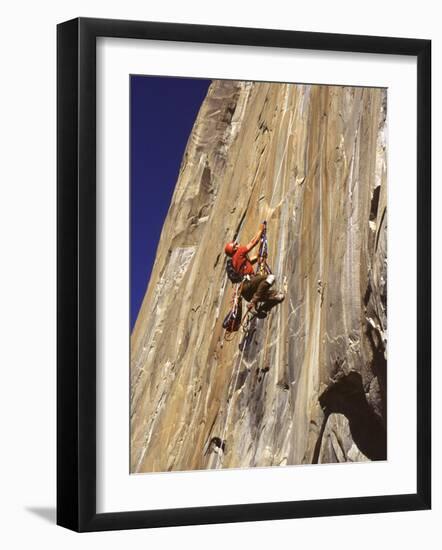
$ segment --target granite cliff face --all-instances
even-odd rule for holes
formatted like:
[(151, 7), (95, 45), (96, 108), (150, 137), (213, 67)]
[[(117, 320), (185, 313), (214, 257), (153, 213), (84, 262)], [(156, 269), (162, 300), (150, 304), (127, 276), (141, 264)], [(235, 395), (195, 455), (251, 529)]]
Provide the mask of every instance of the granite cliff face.
[[(131, 472), (139, 472), (284, 465), (386, 459), (386, 331), (387, 327), (386, 90), (310, 85), (294, 85), (225, 81), (212, 82), (189, 139), (173, 198), (161, 235), (151, 279), (131, 339)], [(263, 219), (268, 220), (269, 262), (276, 276), (276, 286), (286, 289), (286, 300), (265, 319), (257, 321), (251, 340), (243, 354), (239, 349), (240, 335), (225, 343), (222, 322), (229, 308), (233, 288), (225, 273), (224, 244), (235, 237), (247, 243)]]

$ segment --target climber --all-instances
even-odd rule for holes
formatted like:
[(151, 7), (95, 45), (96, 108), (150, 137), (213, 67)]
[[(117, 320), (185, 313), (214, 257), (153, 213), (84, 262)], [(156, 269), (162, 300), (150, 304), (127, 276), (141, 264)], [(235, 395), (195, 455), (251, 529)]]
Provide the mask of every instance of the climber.
[[(235, 241), (227, 243), (225, 247), (225, 252), (227, 256), (231, 257), (231, 263), (233, 268), (242, 278), (241, 294), (244, 299), (249, 302), (248, 308), (250, 312), (260, 318), (266, 317), (267, 313), (270, 309), (284, 300), (284, 294), (271, 288), (275, 280), (275, 275), (268, 273), (263, 275), (254, 273), (253, 264), (260, 260), (258, 253), (249, 258), (248, 254), (260, 241), (266, 230), (266, 221), (260, 225), (259, 230), (247, 245), (243, 246)], [(261, 306), (257, 307), (260, 302)]]

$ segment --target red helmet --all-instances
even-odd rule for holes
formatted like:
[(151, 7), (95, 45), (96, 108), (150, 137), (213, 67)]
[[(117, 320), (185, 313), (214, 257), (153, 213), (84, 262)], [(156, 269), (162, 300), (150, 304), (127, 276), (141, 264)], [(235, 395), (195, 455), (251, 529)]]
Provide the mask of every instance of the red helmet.
[(234, 254), (235, 250), (235, 244), (237, 244), (233, 241), (228, 243), (225, 245), (225, 254), (231, 257)]

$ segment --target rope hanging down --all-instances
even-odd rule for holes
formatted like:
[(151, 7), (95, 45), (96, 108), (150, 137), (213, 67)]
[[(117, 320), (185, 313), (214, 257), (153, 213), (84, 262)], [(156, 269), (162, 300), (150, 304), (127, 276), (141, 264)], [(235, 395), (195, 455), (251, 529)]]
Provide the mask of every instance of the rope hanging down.
[[(252, 315), (247, 310), (242, 318), (242, 299), (241, 294), (243, 282), (242, 277), (238, 283), (233, 275), (228, 271), (233, 269), (231, 260), (228, 260), (227, 270), (229, 277), (233, 284), (233, 294), (231, 302), (231, 308), (223, 323), (223, 328), (225, 329), (224, 340), (228, 341), (232, 340), (236, 332), (242, 327), (244, 334), (242, 341), (239, 346), (240, 351), (239, 360), (237, 360), (234, 370), (227, 392), (227, 409), (222, 431), (219, 437), (213, 437), (207, 447), (206, 454), (214, 445), (217, 449), (218, 456), (216, 461), (215, 468), (222, 467), (223, 459), (227, 451), (226, 446), (226, 436), (232, 407), (244, 354), (249, 338), (253, 332), (251, 329), (251, 322), (256, 320), (256, 317)], [(261, 235), (255, 275), (269, 275), (273, 273), (267, 262), (268, 254), (267, 223), (263, 221), (264, 229)]]
[(225, 333), (224, 338), (227, 342), (234, 338), (234, 333), (240, 328), (242, 321), (242, 306), (241, 291), (242, 283), (234, 284), (234, 292), (231, 304), (231, 309), (228, 314), (223, 323), (223, 328), (225, 329)]
[[(250, 334), (250, 323), (252, 318), (247, 310), (242, 318), (242, 297), (241, 299), (242, 282), (234, 283), (231, 277), (229, 277), (233, 284), (233, 296), (231, 302), (231, 309), (223, 322), (223, 326), (225, 330), (224, 339), (228, 341), (232, 340), (238, 330), (242, 327), (244, 333), (244, 337), (239, 347), (240, 351), (239, 360), (237, 360), (227, 393), (227, 409), (222, 431), (220, 437), (212, 438), (210, 445), (215, 442), (218, 449), (218, 456), (216, 461), (215, 468), (222, 466), (223, 459), (227, 451), (226, 446), (226, 436), (240, 371), (244, 354)], [(264, 229), (261, 235), (255, 275), (270, 275), (272, 272), (267, 262), (268, 254), (267, 223), (263, 221)]]
[(239, 377), (240, 369), (242, 364), (244, 353), (244, 347), (240, 354), (239, 360), (236, 365), (236, 372), (233, 385), (229, 384), (227, 399), (227, 407), (226, 416), (223, 429), (221, 435), (219, 448), (215, 468), (218, 469), (219, 465), (223, 466), (222, 465), (223, 459), (227, 451), (226, 439), (227, 430), (228, 426), (228, 422), (230, 418), (230, 413), (235, 395)]

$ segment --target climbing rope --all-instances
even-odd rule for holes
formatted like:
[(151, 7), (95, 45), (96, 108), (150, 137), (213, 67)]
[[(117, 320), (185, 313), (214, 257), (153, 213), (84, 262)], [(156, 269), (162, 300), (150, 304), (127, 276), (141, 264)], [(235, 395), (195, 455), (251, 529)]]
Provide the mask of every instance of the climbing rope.
[[(225, 439), (232, 402), (235, 394), (235, 389), (237, 385), (240, 369), (242, 363), (245, 347), (245, 345), (241, 352), (239, 361), (236, 367), (236, 374), (230, 398), (228, 398), (228, 401), (226, 418), (220, 441), (221, 441), (221, 445), (219, 448), (220, 450), (217, 459), (215, 468), (217, 469), (221, 458), (221, 452), (224, 456), (226, 447), (225, 443)], [(228, 396), (230, 393), (231, 385), (229, 385)]]
[(224, 330), (224, 341), (231, 341), (242, 322), (242, 308), (241, 297), (242, 283), (234, 285), (233, 297), (231, 301), (231, 307), (230, 311), (228, 315), (225, 319), (223, 323)]

